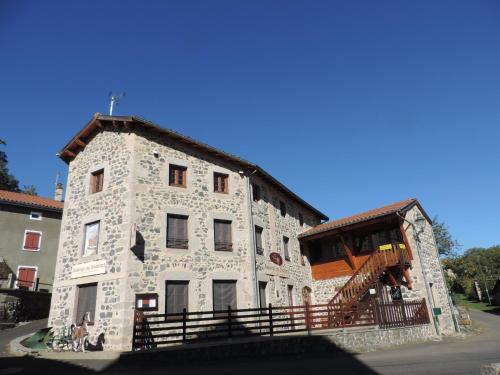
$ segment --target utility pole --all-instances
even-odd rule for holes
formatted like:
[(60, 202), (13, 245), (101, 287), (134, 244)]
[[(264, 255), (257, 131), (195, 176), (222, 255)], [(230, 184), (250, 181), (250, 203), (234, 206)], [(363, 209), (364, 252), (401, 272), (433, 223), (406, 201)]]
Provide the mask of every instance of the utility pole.
[(482, 267), (480, 260), (480, 256), (478, 253), (478, 260), (479, 270), (481, 274), (483, 281), (483, 283), (488, 300), (488, 302), (491, 306), (491, 299), (489, 293), (488, 288)]

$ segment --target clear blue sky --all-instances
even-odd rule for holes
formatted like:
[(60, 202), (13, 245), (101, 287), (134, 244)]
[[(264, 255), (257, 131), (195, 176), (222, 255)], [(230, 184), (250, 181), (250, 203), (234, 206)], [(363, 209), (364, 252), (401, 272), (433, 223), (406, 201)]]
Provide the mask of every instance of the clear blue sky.
[(66, 175), (67, 166), (54, 155), (96, 112), (107, 112), (109, 90), (127, 91), (117, 113), (139, 115), (257, 163), (333, 219), (410, 197), (418, 197), (431, 216), (438, 215), (465, 248), (500, 243), (500, 19), (499, 1), (246, 1), (4, 1), (0, 1), (0, 138), (6, 139), (11, 172), (25, 185), (36, 184), (41, 195), (52, 196), (56, 172)]

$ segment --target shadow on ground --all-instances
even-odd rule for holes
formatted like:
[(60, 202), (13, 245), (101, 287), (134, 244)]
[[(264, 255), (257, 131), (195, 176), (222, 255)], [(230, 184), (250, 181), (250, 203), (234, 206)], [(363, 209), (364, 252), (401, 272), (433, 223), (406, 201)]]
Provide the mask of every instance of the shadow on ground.
[(346, 352), (325, 338), (318, 336), (309, 337), (300, 337), (272, 339), (262, 341), (223, 343), (208, 346), (188, 345), (176, 350), (165, 349), (128, 353), (124, 353), (120, 358), (100, 372), (77, 366), (78, 362), (86, 366), (93, 367), (91, 361), (72, 361), (72, 364), (51, 360), (26, 357), (0, 359), (0, 375), (7, 374), (86, 374), (95, 373), (118, 374), (159, 374), (169, 373), (177, 375), (200, 374), (262, 375), (267, 373), (292, 375), (296, 374), (308, 375), (312, 372), (332, 372), (344, 374), (379, 374), (358, 360), (356, 356)]

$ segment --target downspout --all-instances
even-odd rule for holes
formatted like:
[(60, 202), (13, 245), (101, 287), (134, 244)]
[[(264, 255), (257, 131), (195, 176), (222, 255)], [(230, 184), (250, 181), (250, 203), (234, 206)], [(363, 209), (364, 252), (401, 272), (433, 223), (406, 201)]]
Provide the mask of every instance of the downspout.
[(256, 254), (256, 248), (255, 229), (253, 217), (252, 198), (251, 186), (250, 181), (250, 177), (258, 171), (256, 169), (246, 177), (247, 187), (247, 200), (249, 217), (250, 229), (249, 234), (251, 253), (251, 261), (253, 265), (253, 275), (252, 275), (254, 283), (253, 284), (255, 300), (255, 305), (257, 308), (261, 307), (258, 292), (259, 292), (258, 285), (257, 271)]
[(422, 261), (419, 233), (417, 232), (415, 224), (407, 219), (398, 212), (396, 212), (397, 216), (398, 216), (405, 221), (411, 225), (413, 229), (413, 235), (415, 243), (416, 243), (417, 251), (422, 269), (422, 273), (427, 294), (432, 317), (435, 329), (439, 337), (441, 337), (441, 331), (440, 333), (439, 323), (436, 318), (434, 314), (434, 307), (433, 300), (429, 284), (427, 279), (426, 272), (423, 266)]

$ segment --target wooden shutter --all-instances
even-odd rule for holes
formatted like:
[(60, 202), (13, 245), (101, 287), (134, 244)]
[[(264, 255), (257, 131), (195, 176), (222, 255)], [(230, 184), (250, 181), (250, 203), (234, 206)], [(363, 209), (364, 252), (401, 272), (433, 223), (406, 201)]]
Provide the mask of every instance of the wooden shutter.
[(23, 248), (27, 250), (39, 250), (40, 237), (41, 237), (40, 233), (32, 232), (26, 232), (25, 237), (25, 242)]
[(75, 318), (77, 324), (81, 324), (85, 313), (88, 312), (90, 313), (90, 322), (93, 323), (95, 319), (96, 298), (97, 290), (97, 282), (92, 284), (86, 284), (78, 286), (78, 296), (77, 313)]
[(237, 309), (236, 286), (236, 281), (213, 281), (213, 309), (216, 311), (220, 311), (227, 310), (228, 306), (233, 310)]
[(284, 236), (283, 239), (283, 246), (284, 250), (285, 260), (290, 260), (289, 250), (288, 246), (289, 240), (289, 238)]
[(96, 193), (101, 191), (103, 190), (104, 170), (102, 169), (92, 173), (92, 193)]
[(167, 247), (180, 248), (188, 248), (188, 216), (172, 215), (167, 215)]
[(215, 220), (214, 223), (214, 230), (215, 250), (224, 251), (232, 251), (231, 234), (231, 221)]
[[(166, 314), (173, 314), (182, 313), (185, 307), (188, 311), (188, 297), (189, 281), (166, 281), (166, 306), (165, 308)], [(177, 319), (180, 317), (172, 317), (172, 319)]]
[(224, 193), (228, 193), (228, 175), (219, 173), (214, 173), (214, 190), (215, 192)]
[(35, 279), (36, 272), (36, 268), (24, 267), (20, 267), (18, 271), (17, 282), (17, 286), (20, 288), (30, 288), (33, 286)]
[(255, 226), (255, 233), (256, 245), (257, 253), (259, 254), (263, 254), (262, 238), (262, 234), (263, 230), (261, 227)]
[(186, 187), (186, 182), (187, 168), (185, 167), (174, 165), (170, 164), (172, 165), (169, 165), (169, 185), (174, 186)]

